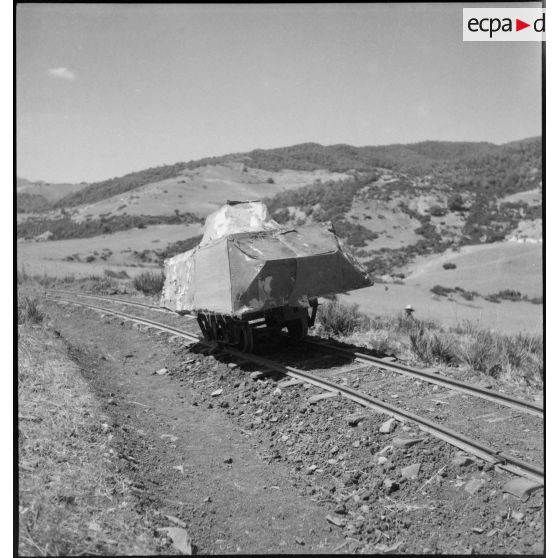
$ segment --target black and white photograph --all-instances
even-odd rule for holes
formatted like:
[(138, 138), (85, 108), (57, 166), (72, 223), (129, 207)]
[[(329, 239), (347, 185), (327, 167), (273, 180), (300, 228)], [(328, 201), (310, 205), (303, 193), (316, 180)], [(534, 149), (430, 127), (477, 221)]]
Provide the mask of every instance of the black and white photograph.
[(14, 368), (14, 554), (20, 556), (251, 554), (546, 555), (546, 256), (546, 10), (543, 2), (401, 2), (273, 4), (17, 2), (13, 4), (14, 82), (14, 328), (17, 332), (17, 364)]

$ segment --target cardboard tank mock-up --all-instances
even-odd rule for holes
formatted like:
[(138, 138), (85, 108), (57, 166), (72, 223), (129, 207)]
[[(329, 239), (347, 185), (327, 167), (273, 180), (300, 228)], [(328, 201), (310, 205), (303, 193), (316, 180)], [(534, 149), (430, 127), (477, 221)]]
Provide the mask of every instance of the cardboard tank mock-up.
[(309, 304), (307, 300), (369, 286), (370, 282), (365, 271), (341, 244), (334, 233), (322, 226), (283, 227), (271, 218), (265, 205), (260, 202), (230, 202), (207, 217), (203, 237), (199, 245), (193, 249), (165, 261), (165, 281), (160, 305), (179, 312), (201, 312), (241, 318), (245, 315), (279, 307), (297, 307)]

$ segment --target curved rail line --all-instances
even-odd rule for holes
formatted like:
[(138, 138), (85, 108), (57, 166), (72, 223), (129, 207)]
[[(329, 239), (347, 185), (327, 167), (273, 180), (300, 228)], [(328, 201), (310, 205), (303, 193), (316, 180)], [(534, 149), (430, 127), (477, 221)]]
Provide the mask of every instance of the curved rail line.
[[(44, 289), (48, 292), (52, 292), (81, 297), (103, 300), (110, 302), (117, 302), (123, 304), (144, 308), (159, 312), (177, 314), (176, 312), (168, 308), (129, 300), (115, 297), (112, 297), (82, 293), (71, 291), (67, 291), (59, 289)], [(189, 319), (194, 319), (194, 316), (185, 314), (180, 316)]]
[[(333, 392), (374, 410), (378, 411), (400, 420), (410, 421), (418, 424), (421, 429), (446, 442), (470, 453), (509, 472), (528, 478), (544, 485), (544, 469), (523, 461), (502, 452), (481, 441), (474, 440), (460, 433), (415, 414), (343, 385), (316, 376), (308, 372), (274, 362), (258, 356), (241, 352), (231, 348), (225, 348), (223, 351), (239, 359), (254, 363), (260, 366), (309, 383), (327, 391)], [(192, 333), (164, 324), (118, 311), (68, 299), (46, 297), (55, 302), (62, 302), (88, 308), (101, 314), (118, 316), (123, 319), (173, 334), (186, 339), (192, 343), (211, 345)]]
[(470, 394), (483, 399), (492, 401), (508, 407), (541, 417), (544, 415), (544, 408), (534, 403), (519, 399), (501, 392), (493, 392), (485, 388), (457, 380), (447, 376), (442, 376), (423, 370), (417, 369), (395, 362), (390, 362), (358, 351), (332, 345), (313, 339), (305, 339), (304, 343), (317, 346), (329, 352), (346, 355), (359, 362), (368, 363), (381, 368), (420, 379), (435, 384), (458, 391)]
[[(333, 345), (326, 342), (313, 339), (305, 339), (304, 343), (315, 346), (329, 352), (346, 356), (358, 362), (366, 363), (394, 372), (416, 378), (454, 390), (469, 394), (505, 406), (540, 417), (544, 417), (544, 409), (536, 403), (519, 399), (501, 392), (496, 392), (446, 376), (441, 376), (424, 370), (418, 369), (396, 362), (389, 362), (382, 359), (359, 351)], [(151, 309), (155, 311), (177, 314), (171, 310), (148, 304), (117, 298), (97, 295), (78, 293), (56, 289), (48, 289), (49, 291), (114, 302)], [(185, 315), (181, 317), (193, 319), (192, 315)]]

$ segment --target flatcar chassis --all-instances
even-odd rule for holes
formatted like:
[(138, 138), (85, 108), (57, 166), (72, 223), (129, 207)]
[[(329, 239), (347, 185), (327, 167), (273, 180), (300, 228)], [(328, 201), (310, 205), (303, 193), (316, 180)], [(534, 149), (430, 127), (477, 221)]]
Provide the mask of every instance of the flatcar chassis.
[(290, 336), (298, 341), (306, 337), (309, 328), (314, 326), (318, 306), (318, 302), (315, 298), (308, 301), (309, 307), (288, 305), (257, 311), (244, 313), (239, 316), (224, 315), (213, 312), (198, 312), (197, 321), (205, 340), (234, 347), (243, 352), (252, 352), (254, 348), (254, 340), (256, 332), (260, 333), (277, 334), (286, 327)]

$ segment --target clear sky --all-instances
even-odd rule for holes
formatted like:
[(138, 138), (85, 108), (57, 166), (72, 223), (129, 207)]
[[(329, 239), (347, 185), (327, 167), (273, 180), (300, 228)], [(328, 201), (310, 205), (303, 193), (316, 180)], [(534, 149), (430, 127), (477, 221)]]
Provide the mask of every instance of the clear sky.
[(34, 180), (73, 182), (100, 180), (157, 165), (234, 152), (312, 142), (327, 144), (345, 143), (358, 146), (436, 140), (505, 142), (541, 134), (541, 44), (526, 42), (462, 42), (462, 4), (246, 5), (200, 5), (18, 4), (16, 25), (17, 131), (17, 175)]

